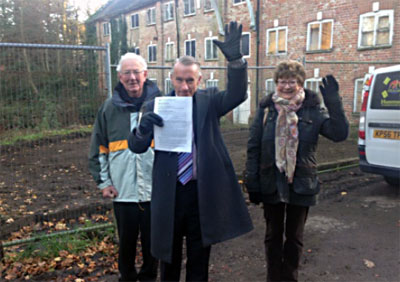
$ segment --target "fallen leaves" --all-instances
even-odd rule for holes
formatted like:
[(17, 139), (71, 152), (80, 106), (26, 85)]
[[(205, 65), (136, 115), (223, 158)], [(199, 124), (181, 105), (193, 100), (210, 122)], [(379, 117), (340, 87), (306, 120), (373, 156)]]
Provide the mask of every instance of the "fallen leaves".
[(362, 260), (364, 261), (364, 265), (368, 268), (372, 268), (375, 267), (375, 263), (373, 261), (366, 259)]

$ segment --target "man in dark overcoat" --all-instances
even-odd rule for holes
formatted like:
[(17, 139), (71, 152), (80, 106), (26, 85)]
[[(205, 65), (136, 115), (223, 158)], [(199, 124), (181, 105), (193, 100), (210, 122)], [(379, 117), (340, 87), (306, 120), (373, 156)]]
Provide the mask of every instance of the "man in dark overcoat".
[[(151, 226), (152, 230), (151, 239), (152, 254), (161, 260), (161, 281), (179, 281), (181, 266), (183, 237), (186, 237), (187, 252), (186, 281), (208, 281), (208, 268), (211, 245), (239, 236), (252, 230), (253, 226), (230, 158), (221, 134), (219, 122), (220, 118), (242, 103), (247, 97), (247, 64), (240, 52), (240, 43), (242, 28), (232, 21), (226, 28), (225, 41), (214, 41), (228, 60), (228, 77), (227, 90), (221, 92), (216, 88), (201, 90), (197, 88), (201, 79), (200, 67), (193, 57), (186, 56), (179, 59), (174, 66), (171, 78), (175, 89), (169, 95), (193, 97), (193, 135), (192, 152), (189, 161), (191, 165), (188, 169), (190, 175), (188, 183), (180, 181), (179, 153), (156, 150), (153, 171), (153, 180)], [(151, 144), (153, 137), (153, 126), (163, 126), (163, 119), (152, 111), (155, 105), (150, 105), (142, 117), (139, 125), (129, 137), (129, 148), (136, 153), (145, 152)]]

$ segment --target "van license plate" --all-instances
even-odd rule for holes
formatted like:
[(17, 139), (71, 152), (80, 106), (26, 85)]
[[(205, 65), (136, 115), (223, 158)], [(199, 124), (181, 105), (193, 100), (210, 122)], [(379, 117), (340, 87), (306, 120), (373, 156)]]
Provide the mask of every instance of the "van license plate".
[(373, 135), (374, 138), (393, 139), (398, 140), (400, 140), (400, 131), (384, 130), (374, 130)]

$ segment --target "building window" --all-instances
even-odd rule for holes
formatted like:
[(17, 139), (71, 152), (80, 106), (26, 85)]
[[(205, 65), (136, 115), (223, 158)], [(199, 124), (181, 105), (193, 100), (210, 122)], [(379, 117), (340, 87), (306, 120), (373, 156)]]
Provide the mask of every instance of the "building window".
[(132, 51), (138, 55), (140, 55), (140, 48), (138, 47), (134, 47)]
[(247, 1), (245, 0), (233, 0), (233, 4), (235, 5), (239, 4), (244, 3)]
[(318, 94), (319, 97), (321, 101), (321, 106), (324, 107), (325, 107), (324, 101), (319, 89), (319, 86), (322, 85), (322, 78), (310, 78), (305, 81), (305, 88), (313, 91)]
[(250, 33), (242, 33), (241, 44), (241, 52), (244, 57), (249, 57), (250, 55)]
[(157, 84), (157, 79), (155, 78), (149, 78), (147, 79), (156, 84)]
[(174, 90), (172, 83), (170, 78), (166, 78), (165, 81), (165, 94), (167, 94), (171, 92), (173, 90)]
[(151, 25), (156, 23), (156, 12), (155, 7), (148, 9), (147, 12), (147, 25)]
[(267, 94), (269, 94), (275, 92), (275, 83), (273, 79), (267, 79), (265, 82), (266, 95)]
[(206, 80), (206, 88), (217, 87), (218, 87), (218, 84), (219, 80), (215, 79), (210, 79)]
[(206, 12), (215, 10), (214, 9), (212, 5), (211, 0), (204, 0), (204, 11)]
[(131, 15), (131, 28), (138, 28), (139, 26), (139, 14), (135, 14)]
[(360, 78), (355, 80), (354, 91), (354, 96), (353, 109), (353, 113), (359, 113), (361, 108), (362, 100), (362, 94), (363, 90), (364, 80), (363, 78)]
[(376, 47), (385, 46), (389, 46), (392, 44), (393, 30), (393, 10), (382, 10), (382, 11), (366, 13), (367, 14), (360, 15), (360, 23), (359, 30), (358, 47), (361, 48)]
[(268, 29), (267, 32), (267, 55), (285, 54), (287, 51), (287, 36), (288, 28), (286, 27), (277, 27), (279, 28)]
[(164, 21), (169, 21), (174, 19), (174, 7), (173, 2), (169, 2), (164, 4)]
[(165, 49), (165, 60), (168, 61), (172, 61), (174, 58), (174, 43), (172, 42), (168, 42), (167, 44), (166, 42)]
[(106, 22), (108, 23), (103, 23), (103, 35), (105, 36), (109, 36), (110, 34), (110, 23)]
[(195, 13), (195, 1), (193, 0), (184, 0), (184, 14), (185, 16), (190, 15), (196, 14)]
[(324, 50), (329, 50), (332, 48), (333, 30), (333, 20), (324, 20), (322, 21), (312, 22), (308, 24), (307, 43), (307, 51)]
[(217, 39), (217, 37), (207, 37), (209, 38), (205, 38), (205, 59), (208, 60), (213, 60), (218, 59), (217, 47), (213, 42), (214, 39)]
[(186, 40), (185, 43), (185, 55), (195, 57), (196, 53), (196, 40)]
[(148, 62), (156, 62), (157, 60), (157, 46), (155, 45), (149, 45), (148, 48)]

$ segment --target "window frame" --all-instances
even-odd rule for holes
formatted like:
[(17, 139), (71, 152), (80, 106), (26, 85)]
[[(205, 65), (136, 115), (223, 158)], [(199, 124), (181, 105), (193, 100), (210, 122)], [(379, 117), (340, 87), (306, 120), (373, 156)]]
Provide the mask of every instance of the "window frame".
[[(217, 79), (212, 78), (214, 79), (209, 78), (211, 79), (207, 79), (206, 82), (206, 88), (217, 87), (218, 89), (218, 86), (219, 80)], [(211, 83), (213, 85), (208, 85)]]
[(156, 8), (154, 7), (150, 7), (152, 8), (148, 8), (146, 12), (146, 25), (155, 25), (156, 23)]
[[(203, 4), (204, 2), (204, 4), (203, 8), (204, 12), (213, 12), (214, 10), (213, 6), (211, 2), (211, 0), (204, 0)], [(210, 6), (212, 8), (206, 9), (206, 4), (207, 2), (210, 3)]]
[(103, 31), (103, 36), (106, 37), (110, 36), (111, 32), (111, 29), (110, 22), (104, 22), (102, 23)]
[[(320, 97), (321, 101), (321, 107), (326, 108), (323, 98), (321, 92), (320, 94), (319, 86), (322, 85), (322, 77), (315, 77), (307, 79), (304, 82), (304, 88), (306, 88), (315, 92)], [(314, 83), (316, 82), (318, 83), (315, 89), (313, 88), (307, 87), (307, 83)]]
[[(157, 45), (155, 44), (149, 44), (147, 49), (148, 53), (147, 55), (148, 63), (152, 63), (157, 62)], [(155, 50), (155, 54), (152, 54), (153, 51), (151, 49)], [(156, 58), (151, 58), (154, 57)], [(154, 60), (151, 60), (152, 59)]]
[[(266, 55), (269, 56), (286, 55), (288, 52), (288, 27), (286, 26), (279, 26), (281, 27), (276, 27), (267, 29), (266, 32)], [(276, 36), (275, 41), (277, 45), (275, 46), (278, 47), (279, 37), (278, 39), (279, 31), (280, 30), (285, 30), (285, 51), (280, 53), (281, 52), (269, 53), (269, 33), (273, 31), (275, 31), (276, 32)], [(278, 48), (275, 49), (278, 50)]]
[[(329, 51), (331, 51), (333, 47), (333, 36), (334, 24), (334, 20), (332, 19), (324, 19), (326, 20), (315, 21), (308, 23), (307, 30), (307, 42), (306, 51), (309, 52)], [(331, 22), (331, 30), (330, 43), (330, 47), (327, 49), (321, 49), (322, 37), (322, 25), (327, 22)], [(311, 26), (319, 23), (318, 45), (318, 48), (313, 50), (310, 49), (311, 45)]]
[[(265, 89), (266, 95), (276, 91), (276, 87), (275, 82), (273, 78), (268, 78), (270, 79), (266, 79), (265, 82)], [(270, 91), (267, 89), (269, 88), (268, 85), (270, 83), (272, 83), (273, 89), (274, 90)]]
[[(138, 29), (140, 24), (139, 19), (139, 13), (133, 13), (135, 14), (131, 14), (130, 17), (131, 23), (131, 27), (129, 28), (134, 29)], [(134, 22), (132, 19), (135, 15), (137, 19), (137, 25), (133, 26)]]
[[(174, 2), (172, 1), (168, 2), (163, 4), (163, 21), (166, 22), (174, 20), (175, 15), (174, 10)], [(171, 17), (166, 18), (167, 11), (171, 11), (170, 9), (172, 9), (172, 13), (173, 14), (169, 16)], [(170, 8), (171, 7), (173, 8)]]
[[(187, 16), (192, 16), (196, 14), (196, 4), (195, 2), (197, 1), (193, 0), (183, 0), (183, 13), (184, 17)], [(188, 12), (190, 13), (186, 13), (186, 9), (185, 4), (186, 1), (189, 3), (189, 10)], [(192, 11), (194, 12), (190, 12), (190, 9), (194, 10)], [(193, 6), (190, 5), (190, 3), (193, 3)]]
[[(173, 61), (174, 59), (174, 47), (175, 43), (173, 42), (169, 42), (165, 43), (165, 61)], [(171, 54), (171, 58), (168, 58), (168, 46), (172, 46), (171, 49), (172, 47)]]
[[(173, 86), (171, 78), (166, 78), (164, 82), (165, 95), (166, 94), (167, 94), (171, 92), (173, 89), (174, 91), (174, 86)], [(170, 88), (169, 89), (168, 84), (170, 84)], [(172, 90), (169, 90), (170, 89)]]
[[(204, 40), (204, 60), (210, 61), (214, 60), (218, 60), (218, 49), (216, 45), (213, 42), (214, 39), (218, 39), (218, 37), (217, 36), (214, 36), (210, 37), (205, 37)], [(207, 41), (211, 41), (211, 52), (213, 56), (210, 58), (207, 57)]]
[(134, 49), (133, 48), (133, 53), (138, 54), (136, 55), (140, 55), (140, 48), (138, 47), (133, 47)]
[[(196, 58), (196, 51), (197, 53), (196, 46), (196, 39), (188, 39), (184, 41), (185, 55), (187, 56), (191, 56), (195, 58)], [(187, 50), (186, 46), (187, 42), (194, 42), (194, 54), (195, 52), (194, 57), (192, 54), (188, 54), (187, 51)], [(190, 49), (191, 51), (192, 49), (192, 45)]]
[[(251, 33), (249, 32), (242, 32), (241, 39), (240, 47), (240, 51), (242, 52), (244, 58), (248, 58), (251, 57)], [(249, 51), (248, 55), (243, 54), (243, 42), (242, 40), (245, 35), (248, 35), (248, 45)]]
[(247, 0), (232, 0), (233, 6), (236, 6), (241, 5), (247, 2), (245, 1)]
[[(393, 40), (394, 18), (394, 10), (382, 10), (375, 12), (371, 12), (365, 13), (360, 15), (359, 20), (358, 44), (358, 49), (372, 49), (386, 47), (391, 47), (393, 44)], [(389, 43), (385, 44), (377, 45), (376, 42), (377, 38), (378, 26), (379, 21), (377, 19), (384, 16), (388, 16), (389, 18)], [(367, 17), (375, 16), (374, 17), (373, 40), (373, 45), (362, 45), (363, 33), (362, 27), (363, 19)]]
[[(364, 78), (356, 78), (354, 81), (354, 90), (353, 94), (354, 94), (353, 100), (353, 104), (352, 113), (354, 114), (358, 114), (361, 112), (357, 110), (359, 104), (361, 109), (361, 107), (363, 96)], [(361, 82), (361, 87), (362, 88), (358, 89), (358, 83)], [(358, 94), (358, 90), (360, 91)]]

